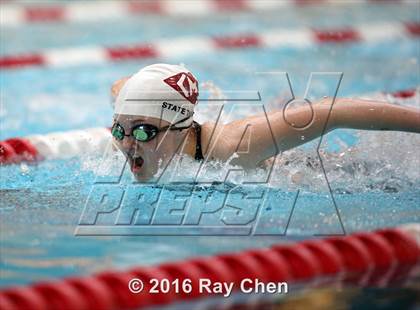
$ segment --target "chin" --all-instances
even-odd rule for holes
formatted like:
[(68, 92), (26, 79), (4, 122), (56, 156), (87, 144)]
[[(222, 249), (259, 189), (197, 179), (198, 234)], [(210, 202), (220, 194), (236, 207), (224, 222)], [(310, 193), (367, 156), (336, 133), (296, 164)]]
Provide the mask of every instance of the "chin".
[(133, 173), (133, 175), (136, 180), (136, 181), (141, 182), (149, 181), (153, 176), (152, 175), (148, 175), (143, 173)]
[(142, 167), (137, 171), (131, 171), (133, 175), (137, 182), (150, 182), (155, 176), (159, 169), (158, 168), (158, 163), (155, 161), (149, 161), (145, 160), (143, 163)]

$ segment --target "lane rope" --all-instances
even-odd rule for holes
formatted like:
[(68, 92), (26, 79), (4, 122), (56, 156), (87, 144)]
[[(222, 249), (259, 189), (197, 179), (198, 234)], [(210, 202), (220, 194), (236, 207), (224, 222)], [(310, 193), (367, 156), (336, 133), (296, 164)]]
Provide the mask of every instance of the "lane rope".
[(35, 135), (26, 137), (6, 139), (0, 142), (0, 165), (16, 164), (24, 162), (30, 162), (41, 161), (47, 159), (59, 159), (68, 158), (97, 151), (104, 151), (111, 140), (111, 135), (109, 129), (105, 128), (89, 128), (89, 129), (58, 132), (42, 135)]
[[(95, 152), (104, 152), (111, 140), (111, 135), (109, 129), (105, 128), (90, 128), (88, 129), (57, 132), (41, 135), (35, 135), (24, 137), (9, 138), (0, 142), (0, 165), (4, 165), (17, 164), (27, 162), (37, 162), (49, 159), (61, 159), (74, 157)], [(393, 103), (397, 100), (408, 100), (420, 97), (420, 88), (397, 91), (390, 93), (382, 93), (382, 99), (387, 101)]]
[[(198, 282), (203, 277), (222, 282), (233, 281), (235, 291), (239, 291), (241, 281), (245, 279), (257, 279), (262, 282), (286, 282), (290, 284), (318, 286), (329, 284), (324, 281), (317, 284), (314, 280), (323, 278), (332, 279), (330, 283), (339, 283), (363, 286), (383, 286), (404, 285), (408, 279), (412, 279), (420, 275), (420, 224), (416, 223), (396, 228), (381, 229), (371, 232), (360, 232), (351, 235), (308, 240), (290, 244), (278, 244), (267, 248), (247, 250), (235, 253), (225, 253), (207, 257), (197, 257), (181, 261), (166, 263), (150, 267), (136, 267), (123, 271), (107, 271), (87, 276), (78, 276), (50, 281), (43, 281), (26, 286), (10, 287), (0, 291), (0, 300), (3, 310), (84, 309), (110, 310), (115, 309), (136, 309), (151, 306), (159, 306), (206, 297), (211, 294), (197, 292)], [(191, 279), (193, 289), (190, 294), (185, 293), (177, 294), (172, 286), (168, 293), (149, 294), (150, 285), (149, 280), (154, 279), (182, 280)], [(137, 294), (131, 293), (127, 284), (134, 278), (142, 279), (144, 286), (143, 290)]]
[(331, 44), (345, 44), (365, 42), (372, 43), (387, 41), (397, 39), (415, 39), (420, 37), (420, 23), (415, 21), (403, 23), (384, 23), (361, 25), (354, 27), (349, 27), (325, 29), (312, 29), (308, 28), (294, 29), (273, 29), (256, 34), (248, 33), (225, 36), (210, 37), (206, 36), (184, 37), (161, 40), (155, 42), (134, 44), (126, 46), (107, 47), (99, 46), (90, 46), (52, 49), (37, 53), (9, 55), (0, 57), (0, 69), (14, 69), (28, 67), (62, 67), (87, 64), (102, 64), (111, 62), (144, 59), (164, 59), (202, 53), (216, 52), (221, 50), (255, 48), (308, 48), (316, 46)]
[(347, 1), (325, 0), (293, 0), (271, 1), (247, 0), (183, 0), (181, 5), (178, 1), (162, 0), (140, 1), (95, 1), (95, 3), (91, 3), (87, 1), (74, 1), (64, 4), (50, 4), (42, 5), (36, 4), (24, 5), (13, 3), (14, 2), (3, 4), (0, 11), (0, 26), (17, 26), (34, 23), (41, 23), (52, 22), (56, 23), (77, 22), (94, 22), (104, 20), (111, 20), (148, 15), (179, 17), (201, 17), (212, 16), (215, 14), (228, 14), (244, 12), (266, 12), (284, 9), (289, 7), (298, 8), (310, 7), (321, 5), (341, 6), (350, 4), (354, 5), (367, 4), (373, 5), (392, 4), (396, 4), (400, 5), (405, 4), (416, 4), (416, 0), (369, 0)]

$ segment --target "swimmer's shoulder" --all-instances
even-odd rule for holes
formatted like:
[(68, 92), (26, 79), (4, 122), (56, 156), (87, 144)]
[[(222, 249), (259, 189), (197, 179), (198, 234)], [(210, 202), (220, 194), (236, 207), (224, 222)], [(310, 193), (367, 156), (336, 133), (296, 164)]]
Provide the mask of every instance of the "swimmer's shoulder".
[(206, 157), (210, 151), (210, 160), (226, 160), (230, 156), (229, 152), (230, 148), (230, 144), (229, 138), (226, 134), (226, 125), (222, 124), (217, 124), (213, 122), (206, 122), (201, 125), (201, 139), (203, 154)]

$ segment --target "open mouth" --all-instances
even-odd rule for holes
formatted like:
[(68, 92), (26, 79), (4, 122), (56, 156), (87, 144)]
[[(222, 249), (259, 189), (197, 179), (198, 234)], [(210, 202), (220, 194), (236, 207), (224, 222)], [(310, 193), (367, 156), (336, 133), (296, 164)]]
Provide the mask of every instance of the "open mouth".
[(140, 156), (134, 158), (130, 158), (130, 162), (131, 170), (133, 173), (138, 173), (143, 165), (144, 161), (142, 157)]

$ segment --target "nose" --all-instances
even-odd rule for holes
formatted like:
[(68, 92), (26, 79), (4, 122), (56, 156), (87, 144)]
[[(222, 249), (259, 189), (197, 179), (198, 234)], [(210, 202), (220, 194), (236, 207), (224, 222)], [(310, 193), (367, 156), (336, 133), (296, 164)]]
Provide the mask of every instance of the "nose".
[(135, 139), (134, 141), (133, 137), (129, 136), (125, 136), (123, 140), (119, 143), (121, 143), (123, 148), (128, 150), (134, 148), (135, 144)]
[(123, 153), (127, 154), (134, 153), (136, 145), (136, 143), (132, 136), (125, 136), (123, 140), (114, 140), (117, 145), (117, 146)]

